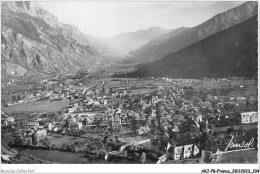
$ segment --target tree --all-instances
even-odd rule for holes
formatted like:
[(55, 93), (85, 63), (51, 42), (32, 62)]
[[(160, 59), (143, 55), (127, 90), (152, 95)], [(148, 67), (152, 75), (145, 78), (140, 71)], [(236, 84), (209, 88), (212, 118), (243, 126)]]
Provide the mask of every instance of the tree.
[(41, 88), (42, 90), (46, 90), (46, 87), (43, 85)]
[(15, 145), (22, 145), (22, 141), (20, 137), (17, 137), (15, 140)]
[(68, 103), (71, 104), (72, 97), (70, 95), (68, 98), (70, 102)]
[(49, 139), (47, 138), (46, 137), (43, 141), (43, 143), (42, 143), (45, 148), (51, 149), (51, 143)]
[(253, 108), (256, 112), (258, 109), (258, 101), (254, 101), (253, 104)]
[(36, 146), (38, 143), (38, 137), (36, 131), (32, 136), (32, 143), (36, 148)]
[(156, 119), (155, 118), (152, 122), (153, 127), (156, 128), (158, 127), (158, 120)]
[(56, 114), (54, 113), (56, 112), (49, 112), (48, 115), (48, 117), (53, 118), (54, 118)]
[(246, 107), (249, 107), (250, 105), (249, 97), (247, 97), (246, 103)]
[(7, 103), (5, 99), (2, 99), (1, 101), (2, 105), (6, 105)]
[(47, 117), (47, 113), (43, 113), (43, 115), (42, 113), (40, 117), (42, 118), (46, 118)]
[(16, 96), (12, 96), (12, 101), (16, 101), (17, 100)]
[(64, 126), (64, 127), (68, 127), (69, 125), (69, 120), (67, 118)]
[(218, 95), (217, 92), (217, 91), (214, 87), (213, 92), (212, 94), (216, 96)]
[(84, 118), (83, 123), (83, 125), (86, 125), (86, 121), (87, 123), (86, 118)]
[(60, 115), (56, 114), (55, 117), (54, 117), (56, 122), (58, 122), (62, 121), (62, 115)]
[(21, 98), (19, 94), (18, 93), (17, 100), (20, 100)]

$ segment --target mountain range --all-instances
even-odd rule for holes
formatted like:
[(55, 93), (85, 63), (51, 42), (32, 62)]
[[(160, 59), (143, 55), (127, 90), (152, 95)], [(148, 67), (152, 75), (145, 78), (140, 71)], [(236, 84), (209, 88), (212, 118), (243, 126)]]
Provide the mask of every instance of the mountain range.
[(133, 57), (135, 57), (139, 59), (143, 59), (150, 60), (164, 57), (171, 52), (175, 52), (210, 36), (227, 29), (248, 19), (253, 16), (257, 14), (258, 9), (257, 8), (257, 2), (250, 1), (243, 4), (235, 8), (229, 10), (217, 15), (197, 26), (190, 28), (184, 28), (184, 27), (174, 30), (169, 33), (162, 35), (152, 40), (146, 44), (135, 50), (130, 53)]
[(159, 60), (153, 62), (141, 64), (137, 66), (137, 70), (125, 76), (129, 77), (159, 76), (157, 77), (168, 76), (174, 78), (182, 78), (223, 77), (231, 76), (246, 77), (257, 77), (258, 43), (258, 29), (257, 14), (245, 21), (223, 31), (217, 33), (178, 51), (171, 53)]
[(61, 23), (55, 16), (33, 3), (26, 1), (27, 2), (19, 1), (13, 2), (2, 2), (1, 21), (2, 26), (1, 37), (1, 63), (2, 75), (12, 75), (19, 76), (29, 72), (48, 73), (46, 74), (72, 71), (76, 71), (82, 68), (87, 68), (95, 65), (101, 56), (100, 52), (90, 43), (90, 37), (84, 34), (75, 26)]
[(128, 33), (124, 33), (101, 40), (81, 32), (78, 27), (60, 22), (57, 17), (40, 7), (34, 2), (24, 1), (10, 1), (1, 3), (1, 72), (2, 77), (9, 79), (9, 76), (21, 76), (27, 74), (57, 74), (63, 72), (75, 72), (81, 69), (89, 70), (92, 69), (108, 68), (122, 57), (127, 56), (132, 60), (136, 60), (147, 63), (139, 64), (134, 72), (122, 76), (165, 76), (191, 78), (229, 76), (256, 76), (257, 70), (257, 26), (258, 2), (247, 2), (237, 7), (217, 15), (197, 26), (193, 27), (182, 27), (175, 29), (163, 29), (159, 27), (155, 27)]
[(119, 54), (123, 55), (127, 55), (132, 51), (147, 43), (155, 38), (156, 38), (171, 31), (170, 29), (163, 29), (159, 27), (154, 27), (143, 30), (139, 30), (134, 32), (124, 33), (117, 35), (111, 37), (104, 40), (104, 42), (108, 45)]
[(141, 45), (146, 43), (156, 37), (171, 30), (163, 29), (156, 27), (129, 33), (125, 33), (103, 40), (91, 36), (81, 32), (78, 27), (60, 22), (57, 17), (40, 7), (36, 2), (22, 1), (1, 2), (1, 22), (2, 26), (1, 37), (1, 61), (2, 75), (20, 76), (30, 72), (45, 73), (49, 74), (72, 71), (76, 71), (83, 68), (86, 69), (92, 68), (101, 62), (109, 61), (109, 57), (119, 57), (128, 53), (129, 50), (135, 49)]

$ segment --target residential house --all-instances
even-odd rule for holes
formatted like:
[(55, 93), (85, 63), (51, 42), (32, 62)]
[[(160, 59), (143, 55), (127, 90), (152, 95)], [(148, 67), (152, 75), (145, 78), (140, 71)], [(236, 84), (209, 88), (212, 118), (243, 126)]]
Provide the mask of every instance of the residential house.
[(50, 123), (45, 123), (44, 128), (48, 128), (49, 131), (51, 131), (53, 127), (54, 126)]
[(69, 122), (69, 130), (74, 131), (80, 130), (82, 127), (82, 123), (80, 122)]
[(237, 97), (236, 99), (236, 103), (240, 104), (245, 103), (246, 103), (247, 99), (244, 97)]
[(182, 156), (183, 152), (182, 154), (183, 148), (183, 146), (178, 146), (180, 147), (175, 147), (174, 150), (173, 159), (175, 160), (179, 160)]
[(183, 158), (190, 158), (192, 155), (193, 148), (193, 144), (189, 144), (191, 145), (185, 145), (184, 148)]
[(211, 108), (212, 108), (212, 104), (208, 101), (204, 102), (202, 102), (201, 101), (200, 106), (202, 109)]
[(28, 126), (29, 128), (37, 130), (39, 126), (39, 122), (29, 122), (24, 126)]
[(184, 120), (184, 116), (180, 115), (173, 115), (172, 118), (174, 121), (181, 122)]
[(43, 129), (42, 130), (38, 130), (36, 131), (39, 137), (44, 136), (48, 135), (47, 134), (47, 130)]
[(241, 113), (241, 122), (245, 124), (251, 123), (255, 123), (258, 122), (258, 113), (254, 111), (252, 112), (247, 112)]

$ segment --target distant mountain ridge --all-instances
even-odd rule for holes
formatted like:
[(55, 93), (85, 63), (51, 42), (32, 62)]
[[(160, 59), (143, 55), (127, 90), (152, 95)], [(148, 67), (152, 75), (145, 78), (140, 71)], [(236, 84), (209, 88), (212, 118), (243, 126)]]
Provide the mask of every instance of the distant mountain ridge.
[(120, 76), (129, 77), (139, 77), (152, 76), (163, 77), (168, 76), (174, 78), (187, 78), (222, 77), (233, 76), (254, 78), (257, 77), (258, 43), (258, 27), (257, 14), (245, 21), (223, 31), (217, 33), (200, 41), (178, 51), (169, 54), (160, 60), (149, 63), (139, 64), (136, 71)]
[[(169, 39), (163, 35), (153, 40), (134, 51), (130, 52), (132, 56), (137, 58), (151, 60), (151, 59), (160, 58), (165, 56), (171, 52), (175, 52), (210, 36), (224, 30), (229, 28), (244, 21), (257, 14), (258, 8), (258, 2), (254, 1), (250, 1), (243, 4), (237, 7), (217, 15), (197, 26), (192, 28), (186, 28), (180, 32), (176, 35), (171, 36), (169, 32)], [(165, 37), (161, 40), (160, 37)], [(160, 42), (157, 41), (160, 40)]]
[(163, 29), (159, 27), (154, 27), (143, 30), (139, 30), (134, 32), (124, 33), (114, 36), (111, 37), (106, 39), (105, 42), (113, 48), (117, 50), (117, 52), (121, 53), (122, 55), (126, 55), (131, 51), (136, 49), (144, 44), (148, 43), (148, 42), (157, 37), (163, 34), (170, 32), (172, 30), (167, 29)]
[[(155, 55), (163, 55), (166, 53), (168, 53), (168, 50), (172, 48), (170, 47), (174, 47), (174, 44), (179, 44), (179, 40), (178, 42), (177, 38), (175, 43), (170, 43), (171, 38), (174, 38), (179, 35), (186, 33), (191, 28), (185, 27), (181, 27), (170, 32), (157, 37), (152, 40), (146, 44), (131, 52), (129, 53), (134, 57), (136, 57), (143, 60), (151, 60), (155, 58), (160, 58)], [(145, 56), (142, 55), (144, 52)], [(154, 49), (156, 50), (153, 50)], [(142, 56), (139, 56), (140, 55)]]

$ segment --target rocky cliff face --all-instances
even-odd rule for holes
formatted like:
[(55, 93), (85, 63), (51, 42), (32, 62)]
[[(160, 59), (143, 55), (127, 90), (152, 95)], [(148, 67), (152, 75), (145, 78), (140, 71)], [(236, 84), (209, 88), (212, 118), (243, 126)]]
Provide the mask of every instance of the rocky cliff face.
[(165, 56), (171, 52), (175, 52), (197, 42), (219, 32), (225, 30), (250, 18), (258, 13), (258, 2), (249, 1), (235, 8), (229, 10), (223, 13), (217, 15), (210, 19), (195, 27), (183, 30), (173, 37), (171, 35), (167, 35), (171, 37), (165, 38), (158, 44), (155, 39), (139, 48), (131, 53), (134, 57), (141, 58), (145, 58), (148, 60), (156, 58), (160, 58)]
[(41, 19), (47, 23), (49, 25), (56, 30), (60, 32), (65, 36), (77, 39), (77, 42), (83, 45), (88, 44), (89, 42), (87, 38), (91, 36), (88, 36), (84, 34), (75, 26), (67, 24), (64, 24), (59, 21), (58, 18), (44, 9), (38, 6), (35, 2), (31, 2), (27, 1), (26, 2), (20, 1), (16, 1), (12, 2), (6, 2), (7, 7), (14, 12), (21, 13), (25, 13), (31, 16)]
[(87, 68), (96, 64), (97, 62), (97, 57), (101, 57), (99, 53), (95, 48), (91, 46), (86, 35), (79, 31), (77, 27), (59, 22), (56, 17), (45, 10), (29, 2), (22, 2), (2, 2), (2, 11), (1, 15), (2, 19), (2, 27), (1, 36), (2, 40), (1, 45), (2, 75), (22, 75), (30, 71), (45, 73), (53, 73), (71, 71), (75, 71), (81, 68)]
[(232, 9), (229, 10), (216, 16), (202, 24), (194, 28), (199, 31), (197, 31), (197, 37), (201, 40), (206, 38), (216, 33), (224, 30), (244, 21), (257, 14), (257, 4), (256, 0), (251, 2), (247, 2), (240, 6), (236, 8)]

